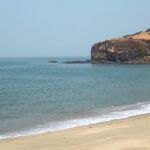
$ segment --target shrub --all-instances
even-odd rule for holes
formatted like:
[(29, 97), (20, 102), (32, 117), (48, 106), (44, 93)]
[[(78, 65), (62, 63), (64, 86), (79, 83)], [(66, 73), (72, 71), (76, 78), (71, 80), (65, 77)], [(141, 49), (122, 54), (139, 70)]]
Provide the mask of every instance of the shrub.
[(150, 32), (150, 28), (146, 30), (146, 32)]
[(140, 50), (138, 54), (138, 57), (143, 57), (147, 55), (147, 51), (145, 50)]

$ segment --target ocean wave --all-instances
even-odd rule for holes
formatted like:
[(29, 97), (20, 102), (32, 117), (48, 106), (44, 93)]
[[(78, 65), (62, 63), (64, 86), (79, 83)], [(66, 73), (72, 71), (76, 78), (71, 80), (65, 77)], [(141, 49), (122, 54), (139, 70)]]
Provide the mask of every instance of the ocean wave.
[[(145, 114), (150, 113), (150, 102), (145, 102), (143, 103), (138, 103), (129, 105), (125, 105), (116, 107), (112, 106), (111, 108), (106, 108), (100, 111), (100, 113), (95, 116), (85, 118), (73, 119), (60, 122), (56, 122), (50, 123), (46, 125), (38, 125), (36, 128), (28, 130), (16, 132), (0, 135), (0, 139), (12, 138), (17, 137), (26, 136), (43, 133), (50, 132), (72, 128), (80, 126), (89, 125), (97, 123), (105, 122), (120, 119), (124, 119), (133, 116)], [(97, 111), (98, 113), (98, 110)]]

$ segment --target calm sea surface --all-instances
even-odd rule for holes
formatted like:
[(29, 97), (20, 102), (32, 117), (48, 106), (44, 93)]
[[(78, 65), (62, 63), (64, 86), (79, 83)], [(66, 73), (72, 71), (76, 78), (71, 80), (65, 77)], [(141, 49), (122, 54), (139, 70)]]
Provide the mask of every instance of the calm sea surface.
[[(0, 138), (4, 138), (31, 134), (40, 133), (48, 131), (52, 131), (83, 125), (99, 122), (128, 117), (134, 115), (146, 113), (150, 113), (150, 65), (110, 65), (101, 64), (97, 65), (87, 64), (66, 64), (60, 63), (66, 60), (77, 60), (88, 59), (86, 58), (0, 58)], [(47, 60), (56, 60), (60, 62), (56, 64), (49, 64)]]

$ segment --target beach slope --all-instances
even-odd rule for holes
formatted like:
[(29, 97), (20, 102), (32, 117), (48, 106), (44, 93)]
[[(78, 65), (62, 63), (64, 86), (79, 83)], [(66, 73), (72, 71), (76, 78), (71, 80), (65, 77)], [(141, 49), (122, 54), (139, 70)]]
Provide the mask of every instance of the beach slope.
[(26, 137), (23, 137), (11, 139), (6, 139), (0, 140), (0, 149), (5, 150), (150, 150), (150, 115), (148, 114), (146, 115), (142, 115), (133, 117), (126, 119), (111, 121), (109, 122), (92, 125), (80, 127), (78, 127), (71, 129), (49, 133), (46, 133), (38, 135), (34, 135)]

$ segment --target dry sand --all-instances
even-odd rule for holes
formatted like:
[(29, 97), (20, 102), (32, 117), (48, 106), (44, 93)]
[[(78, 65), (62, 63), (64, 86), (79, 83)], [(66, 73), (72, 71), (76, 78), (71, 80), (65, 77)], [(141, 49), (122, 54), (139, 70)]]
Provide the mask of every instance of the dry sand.
[(142, 40), (140, 39), (146, 40), (150, 40), (150, 32), (143, 32), (133, 35), (129, 35), (126, 37), (118, 37), (110, 39), (112, 40), (116, 40), (119, 41), (117, 40), (121, 41), (125, 41), (129, 39), (127, 38), (131, 38), (137, 40)]
[(142, 33), (132, 36), (128, 36), (131, 37), (134, 39), (139, 39), (150, 40), (150, 32), (140, 32)]
[(66, 130), (49, 133), (42, 134), (38, 135), (32, 135), (32, 136), (9, 139), (0, 140), (0, 150), (150, 150), (150, 115), (148, 114), (146, 115), (142, 115), (121, 120), (112, 121), (105, 123), (101, 123), (93, 125), (73, 128), (74, 129), (66, 129)]

